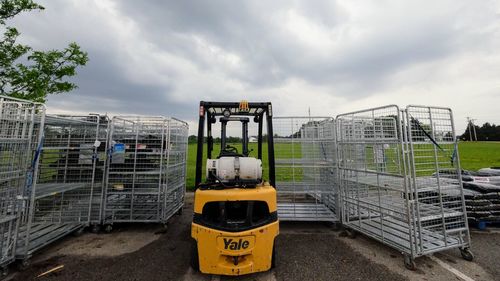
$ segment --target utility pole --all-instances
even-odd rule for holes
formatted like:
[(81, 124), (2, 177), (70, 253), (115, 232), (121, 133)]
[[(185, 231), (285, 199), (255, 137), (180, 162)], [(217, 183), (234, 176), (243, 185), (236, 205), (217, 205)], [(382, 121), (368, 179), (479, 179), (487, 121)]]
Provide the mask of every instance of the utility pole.
[[(477, 141), (477, 135), (475, 126), (474, 121), (478, 119), (473, 119), (469, 117), (466, 117), (468, 125), (469, 137), (470, 141), (474, 141), (473, 140)], [(473, 134), (474, 134), (474, 138), (473, 138)]]
[(477, 138), (475, 122), (476, 119), (471, 119), (472, 127), (473, 127), (474, 137), (475, 141), (477, 141)]
[(466, 117), (467, 121), (467, 124), (469, 133), (469, 137), (470, 141), (472, 141), (472, 137), (471, 122), (470, 117)]

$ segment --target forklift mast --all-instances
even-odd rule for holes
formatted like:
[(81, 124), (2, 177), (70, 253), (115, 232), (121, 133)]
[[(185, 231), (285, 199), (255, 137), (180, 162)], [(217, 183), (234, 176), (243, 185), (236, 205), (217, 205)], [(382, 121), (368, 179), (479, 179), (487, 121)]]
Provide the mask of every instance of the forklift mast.
[[(195, 185), (197, 189), (202, 182), (203, 154), (203, 150), (205, 139), (207, 144), (207, 158), (212, 160), (212, 154), (214, 146), (212, 132), (212, 124), (216, 123), (218, 117), (220, 117), (221, 127), (221, 153), (218, 157), (222, 156), (227, 146), (227, 122), (238, 121), (242, 123), (242, 152), (241, 156), (247, 157), (249, 153), (248, 144), (248, 123), (251, 121), (249, 117), (253, 117), (253, 121), (258, 124), (257, 149), (257, 158), (262, 160), (263, 128), (263, 123), (266, 119), (267, 127), (267, 133), (269, 182), (274, 188), (275, 184), (275, 168), (274, 147), (272, 117), (272, 104), (269, 102), (213, 102), (201, 101), (199, 108), (199, 119), (197, 145), (196, 170)], [(205, 137), (205, 121), (207, 128), (207, 136)]]

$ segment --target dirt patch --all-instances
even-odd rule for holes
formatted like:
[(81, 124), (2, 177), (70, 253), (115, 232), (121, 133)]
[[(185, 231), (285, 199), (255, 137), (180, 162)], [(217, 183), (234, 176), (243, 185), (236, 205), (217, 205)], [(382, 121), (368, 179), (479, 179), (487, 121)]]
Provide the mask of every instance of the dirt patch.
[(141, 226), (116, 226), (117, 230), (111, 234), (102, 234), (86, 233), (78, 237), (71, 239), (66, 239), (63, 243), (59, 244), (56, 250), (51, 253), (53, 255), (75, 255), (79, 256), (83, 255), (95, 257), (112, 257), (134, 252), (155, 241), (160, 238), (160, 235), (154, 233), (163, 228), (158, 225), (145, 225)]
[[(136, 225), (137, 230), (129, 229), (110, 234), (88, 234), (69, 241), (64, 241), (66, 245), (59, 245), (60, 249), (44, 256), (50, 258), (36, 262), (25, 271), (17, 274), (13, 280), (69, 280), (73, 281), (84, 280), (180, 280), (189, 267), (190, 225), (185, 222), (190, 220), (187, 214), (182, 217), (174, 217), (167, 231), (160, 235), (154, 234), (159, 226), (152, 227)], [(37, 275), (59, 265), (64, 265), (63, 269), (59, 271), (37, 279)]]

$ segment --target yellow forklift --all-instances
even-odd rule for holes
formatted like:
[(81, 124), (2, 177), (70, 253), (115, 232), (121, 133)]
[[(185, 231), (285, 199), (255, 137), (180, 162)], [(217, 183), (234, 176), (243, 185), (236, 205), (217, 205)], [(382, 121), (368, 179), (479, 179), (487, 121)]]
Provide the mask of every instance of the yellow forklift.
[[(275, 240), (279, 232), (279, 225), (277, 211), (277, 200), (275, 187), (275, 168), (272, 117), (272, 106), (270, 102), (210, 102), (200, 101), (196, 167), (194, 211), (191, 233), (193, 240), (191, 266), (202, 273), (222, 275), (241, 275), (270, 270), (274, 265), (276, 259)], [(227, 143), (227, 126), (229, 122), (241, 123), (242, 132), (241, 151)], [(250, 121), (257, 123), (258, 132), (257, 143), (257, 157), (250, 157), (248, 127)], [(218, 122), (221, 124), (221, 146), (219, 154), (213, 159), (214, 141), (212, 134), (212, 125)], [(266, 139), (268, 156), (268, 181), (264, 180), (262, 168), (262, 147)], [(205, 140), (207, 149), (207, 157), (205, 169), (206, 178), (202, 182), (203, 152)], [(267, 134), (263, 136), (263, 125), (266, 119)], [(207, 136), (204, 135), (205, 121), (207, 128)]]

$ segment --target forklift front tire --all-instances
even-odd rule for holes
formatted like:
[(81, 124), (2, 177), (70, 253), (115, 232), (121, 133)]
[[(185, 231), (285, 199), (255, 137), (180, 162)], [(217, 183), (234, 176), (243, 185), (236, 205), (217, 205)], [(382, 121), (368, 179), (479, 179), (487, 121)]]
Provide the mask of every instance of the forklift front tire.
[(276, 253), (275, 240), (274, 242), (272, 251), (271, 264), (271, 269), (274, 269), (276, 266)]
[(199, 264), (199, 258), (197, 245), (197, 241), (195, 240), (192, 241), (191, 250), (191, 266), (194, 271), (198, 272), (200, 271)]

